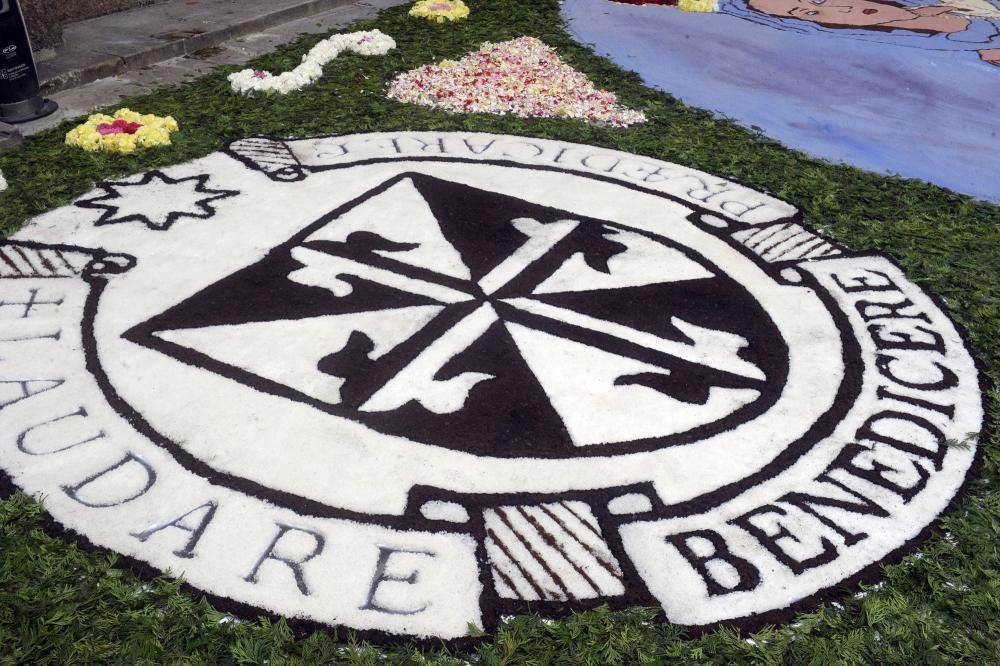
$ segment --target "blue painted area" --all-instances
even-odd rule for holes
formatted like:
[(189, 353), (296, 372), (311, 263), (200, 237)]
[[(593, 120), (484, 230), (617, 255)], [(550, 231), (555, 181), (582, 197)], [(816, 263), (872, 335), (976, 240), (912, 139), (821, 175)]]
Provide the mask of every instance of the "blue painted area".
[(789, 146), (829, 160), (849, 163), (870, 170), (921, 179), (1000, 204), (1000, 68), (981, 62), (974, 46), (957, 47), (934, 36), (846, 31), (842, 34), (804, 24), (801, 30), (779, 20), (749, 21), (753, 12), (705, 14), (686, 13), (671, 7), (622, 5), (603, 0), (566, 0), (562, 10), (574, 37), (625, 68), (640, 73), (646, 83), (667, 92), (693, 106), (710, 109), (763, 132)]

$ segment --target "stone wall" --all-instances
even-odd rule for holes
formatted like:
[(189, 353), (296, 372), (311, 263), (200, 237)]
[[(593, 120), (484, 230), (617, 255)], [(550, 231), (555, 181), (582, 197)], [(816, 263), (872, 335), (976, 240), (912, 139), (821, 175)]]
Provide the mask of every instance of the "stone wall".
[(153, 4), (164, 0), (20, 0), (20, 5), (31, 36), (33, 48), (38, 50), (58, 45), (61, 41), (62, 26), (67, 23), (122, 10)]

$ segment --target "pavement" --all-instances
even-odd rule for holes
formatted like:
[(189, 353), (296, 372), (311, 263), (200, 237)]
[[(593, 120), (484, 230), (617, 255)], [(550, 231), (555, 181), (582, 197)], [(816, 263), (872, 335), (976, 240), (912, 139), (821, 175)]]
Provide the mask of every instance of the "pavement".
[(55, 126), (68, 119), (87, 114), (99, 107), (112, 105), (124, 97), (148, 93), (160, 87), (185, 83), (208, 74), (218, 66), (242, 64), (295, 39), (302, 34), (323, 33), (342, 29), (355, 21), (374, 17), (381, 9), (406, 3), (410, 0), (210, 0), (169, 0), (169, 2), (92, 19), (68, 26), (64, 32), (65, 45), (37, 64), (45, 96), (58, 102), (60, 109), (48, 117), (16, 126), (22, 135), (27, 136)]

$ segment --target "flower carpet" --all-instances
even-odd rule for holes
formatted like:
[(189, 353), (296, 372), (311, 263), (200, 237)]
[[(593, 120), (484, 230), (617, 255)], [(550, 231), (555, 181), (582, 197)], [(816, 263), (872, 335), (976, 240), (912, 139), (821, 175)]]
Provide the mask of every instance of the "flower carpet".
[[(9, 186), (0, 203), (0, 431), (8, 434), (0, 453), (0, 663), (439, 663), (443, 664), (824, 663), (990, 663), (999, 643), (996, 434), (998, 207), (936, 187), (815, 160), (647, 87), (564, 34), (557, 1), (468, 3), (468, 17), (439, 23), (398, 7), (336, 35), (307, 37), (255, 62), (127, 101), (128, 107), (177, 123), (166, 144), (124, 150), (155, 118), (110, 108), (86, 121), (88, 146), (73, 146), (78, 120), (32, 138), (0, 161)], [(294, 73), (282, 90), (236, 90)], [(368, 35), (372, 53), (350, 53)]]

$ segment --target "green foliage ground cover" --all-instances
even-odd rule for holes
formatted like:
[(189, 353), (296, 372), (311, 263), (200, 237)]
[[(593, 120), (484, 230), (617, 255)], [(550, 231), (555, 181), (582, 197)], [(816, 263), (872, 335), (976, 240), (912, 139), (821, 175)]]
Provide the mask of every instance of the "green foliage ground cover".
[[(199, 81), (124, 101), (123, 106), (177, 118), (182, 128), (172, 147), (125, 157), (86, 154), (61, 145), (68, 124), (30, 139), (20, 149), (0, 156), (0, 167), (12, 185), (0, 198), (0, 233), (12, 233), (30, 217), (73, 200), (100, 180), (184, 161), (217, 150), (229, 140), (253, 134), (292, 136), (384, 130), (469, 130), (528, 135), (610, 147), (680, 163), (749, 184), (798, 205), (809, 222), (856, 249), (878, 249), (895, 256), (914, 280), (944, 297), (986, 365), (992, 388), (1000, 374), (1000, 209), (925, 183), (884, 177), (815, 160), (657, 92), (571, 40), (560, 25), (557, 0), (471, 0), (471, 19), (451, 26), (409, 19), (403, 6), (352, 29), (379, 28), (397, 39), (399, 48), (385, 57), (340, 56), (318, 84), (286, 97), (241, 98), (229, 92), (225, 68)], [(148, 663), (543, 664), (905, 664), (1000, 663), (1000, 436), (986, 443), (981, 473), (958, 508), (936, 524), (938, 532), (914, 555), (884, 570), (883, 582), (870, 588), (845, 590), (839, 601), (798, 616), (794, 622), (743, 637), (725, 629), (697, 636), (654, 621), (655, 610), (595, 611), (552, 623), (528, 616), (511, 619), (480, 645), (463, 651), (402, 646), (378, 650), (332, 630), (298, 637), (282, 622), (233, 620), (165, 578), (144, 583), (105, 555), (87, 553), (43, 530), (43, 507), (19, 493), (0, 503), (0, 664)], [(521, 119), (481, 115), (458, 116), (387, 101), (382, 95), (383, 84), (396, 72), (439, 59), (460, 57), (486, 40), (499, 41), (527, 34), (541, 38), (601, 87), (615, 91), (626, 105), (645, 111), (651, 122), (626, 129), (597, 128), (574, 121)], [(311, 35), (256, 61), (253, 65), (279, 71), (291, 68), (320, 37)], [(1000, 415), (1000, 391), (989, 394), (993, 421)]]

